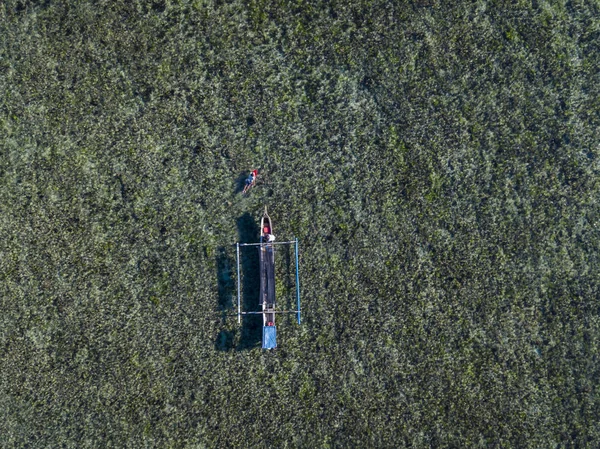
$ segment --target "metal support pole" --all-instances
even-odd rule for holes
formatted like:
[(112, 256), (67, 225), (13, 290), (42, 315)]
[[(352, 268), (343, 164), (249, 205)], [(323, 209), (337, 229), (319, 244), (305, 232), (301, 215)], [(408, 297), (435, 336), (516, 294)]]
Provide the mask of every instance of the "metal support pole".
[(263, 247), (267, 245), (278, 245), (291, 244), (296, 242), (294, 241), (287, 241), (283, 242), (273, 241), (275, 242), (271, 242), (265, 243), (267, 242), (259, 243), (244, 243), (238, 244), (242, 247), (247, 246), (259, 246)]
[(241, 318), (240, 289), (240, 266), (239, 262), (240, 256), (240, 245), (238, 241), (237, 246), (236, 258), (237, 266), (237, 294), (238, 320), (238, 324), (242, 323), (241, 322)]
[(297, 318), (298, 324), (301, 324), (301, 317), (300, 296), (299, 273), (298, 250), (299, 252), (298, 245), (298, 238), (295, 238), (295, 253), (296, 275), (296, 282), (297, 304)]

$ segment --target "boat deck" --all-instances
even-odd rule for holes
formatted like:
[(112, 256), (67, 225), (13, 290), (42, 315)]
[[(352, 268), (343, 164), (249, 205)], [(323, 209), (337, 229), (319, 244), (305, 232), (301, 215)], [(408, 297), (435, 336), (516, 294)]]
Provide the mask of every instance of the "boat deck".
[[(275, 260), (274, 262), (275, 251), (274, 246), (269, 244), (264, 244), (259, 247), (260, 261), (260, 303), (264, 311), (274, 309), (275, 305)], [(274, 315), (271, 319), (267, 319), (267, 321), (274, 321)]]

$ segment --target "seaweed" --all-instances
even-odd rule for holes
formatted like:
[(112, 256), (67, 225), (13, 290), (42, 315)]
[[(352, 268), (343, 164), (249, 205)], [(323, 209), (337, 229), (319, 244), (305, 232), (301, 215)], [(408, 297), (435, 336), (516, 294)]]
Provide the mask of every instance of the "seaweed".
[[(0, 10), (0, 447), (597, 447), (600, 440), (598, 386), (599, 297), (599, 68), (598, 7), (594, 2), (502, 1), (448, 3), (433, 0), (328, 2), (204, 1), (46, 1), (6, 0)], [(266, 204), (280, 240), (299, 237), (304, 324), (282, 319), (277, 350), (263, 353), (252, 317), (240, 328), (235, 319), (235, 241), (256, 241), (256, 223)], [(246, 248), (242, 261), (244, 306), (258, 308), (252, 248)], [(293, 298), (290, 254), (280, 253), (276, 289), (282, 304)], [(258, 167), (260, 180), (248, 196), (239, 193), (245, 174)]]

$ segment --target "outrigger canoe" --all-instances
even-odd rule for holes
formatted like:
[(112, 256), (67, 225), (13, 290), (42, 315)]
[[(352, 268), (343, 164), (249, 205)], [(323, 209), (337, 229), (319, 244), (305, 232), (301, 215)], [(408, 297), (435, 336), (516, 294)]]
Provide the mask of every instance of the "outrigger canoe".
[[(263, 315), (263, 326), (262, 349), (268, 349), (277, 348), (275, 318), (276, 314), (287, 313), (293, 313), (297, 315), (297, 323), (301, 324), (299, 273), (298, 251), (298, 239), (276, 242), (273, 233), (273, 225), (265, 207), (261, 222), (260, 243), (237, 243), (236, 259), (237, 271), (237, 310), (238, 324), (245, 315)], [(297, 310), (276, 310), (275, 297), (275, 245), (289, 245), (294, 244), (296, 280), (296, 288)], [(259, 311), (242, 311), (241, 302), (240, 249), (250, 246), (259, 248), (260, 278), (260, 289), (259, 304), (263, 310)]]

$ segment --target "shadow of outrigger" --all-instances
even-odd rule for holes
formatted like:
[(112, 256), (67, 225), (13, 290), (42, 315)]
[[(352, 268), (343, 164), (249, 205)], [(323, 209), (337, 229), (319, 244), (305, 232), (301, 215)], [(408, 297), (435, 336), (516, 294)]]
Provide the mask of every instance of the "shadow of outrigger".
[[(225, 248), (220, 248), (216, 261), (217, 272), (219, 309), (224, 323), (233, 306), (233, 300), (236, 294), (236, 285), (233, 279), (236, 262), (229, 257)], [(244, 309), (257, 312), (258, 308), (259, 284), (258, 251), (245, 251), (238, 262), (240, 269), (243, 295), (240, 296)], [(236, 330), (223, 329), (219, 334), (215, 342), (215, 348), (220, 351), (239, 350), (247, 350), (259, 345), (261, 338), (261, 324), (258, 316), (254, 319), (244, 321), (238, 341), (236, 346)], [(259, 226), (249, 213), (245, 213), (237, 220), (238, 236), (241, 241), (257, 241), (259, 237)]]
[[(245, 251), (238, 256), (238, 282), (241, 281), (243, 294), (240, 301), (246, 311), (259, 312), (259, 306), (258, 301), (260, 285), (259, 274), (259, 256), (258, 251), (251, 251)], [(240, 340), (237, 346), (238, 351), (252, 348), (258, 346), (261, 340), (261, 323), (258, 315), (249, 320), (245, 320), (242, 324)], [(259, 227), (255, 220), (249, 213), (246, 213), (237, 220), (238, 234), (240, 241), (258, 241), (260, 233)], [(241, 279), (239, 279), (240, 273), (241, 269)], [(238, 290), (238, 296), (241, 294)]]

